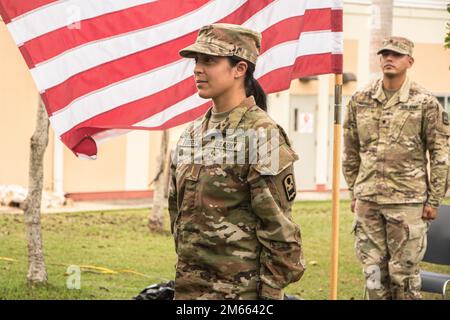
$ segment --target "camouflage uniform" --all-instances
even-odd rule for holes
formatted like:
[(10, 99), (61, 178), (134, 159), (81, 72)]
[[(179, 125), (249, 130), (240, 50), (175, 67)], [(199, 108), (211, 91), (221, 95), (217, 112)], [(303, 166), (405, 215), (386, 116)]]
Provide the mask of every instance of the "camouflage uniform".
[[(179, 140), (176, 155), (172, 160), (169, 196), (169, 211), (178, 259), (176, 267), (175, 299), (283, 299), (282, 289), (291, 283), (299, 280), (305, 270), (301, 247), (300, 229), (292, 220), (291, 209), (296, 193), (292, 162), (298, 159), (284, 131), (257, 106), (252, 95), (230, 111), (223, 121), (210, 122), (211, 109), (200, 119), (189, 126)], [(219, 56), (235, 56), (255, 64), (259, 54), (261, 39), (260, 33), (236, 25), (224, 24), (213, 24), (201, 28), (194, 44), (180, 51), (181, 56), (191, 58), (197, 53)], [(250, 151), (257, 145), (259, 154)], [(278, 133), (274, 139), (269, 138), (273, 132)]]
[[(420, 299), (420, 278), (418, 264), (422, 259), (426, 249), (426, 235), (428, 224), (422, 218), (424, 204), (437, 208), (446, 192), (449, 167), (449, 143), (450, 127), (447, 114), (432, 95), (415, 83), (406, 79), (400, 90), (387, 102), (382, 86), (382, 80), (376, 81), (365, 89), (354, 94), (348, 105), (344, 127), (344, 149), (343, 172), (350, 190), (352, 199), (356, 199), (355, 244), (357, 255), (363, 266), (370, 299)], [(393, 37), (385, 41), (382, 50), (390, 50), (406, 54), (412, 54), (412, 43), (407, 39)], [(430, 158), (430, 171), (427, 170), (427, 150)]]
[[(253, 97), (249, 97), (233, 110), (224, 121), (218, 124), (215, 129), (224, 134), (231, 131), (246, 132), (250, 129), (279, 130), (279, 143), (269, 144), (267, 150), (279, 153), (279, 165), (275, 171), (268, 163), (252, 163), (247, 156), (243, 164), (222, 164), (193, 163), (176, 160), (171, 166), (171, 179), (169, 197), (169, 208), (172, 230), (174, 236), (178, 258), (175, 285), (175, 299), (256, 299), (260, 298), (283, 299), (282, 289), (289, 284), (299, 280), (304, 270), (299, 227), (292, 221), (291, 208), (295, 195), (295, 186), (293, 172), (293, 163), (297, 158), (284, 131), (269, 118), (266, 113), (256, 106)], [(207, 139), (207, 128), (211, 110), (197, 124), (190, 125), (178, 143), (178, 154), (193, 154), (199, 135), (203, 137), (201, 149), (206, 152), (224, 153), (225, 144), (228, 149), (232, 146), (234, 157), (243, 152), (250, 154), (248, 138), (243, 146), (232, 139), (217, 143), (215, 139)]]

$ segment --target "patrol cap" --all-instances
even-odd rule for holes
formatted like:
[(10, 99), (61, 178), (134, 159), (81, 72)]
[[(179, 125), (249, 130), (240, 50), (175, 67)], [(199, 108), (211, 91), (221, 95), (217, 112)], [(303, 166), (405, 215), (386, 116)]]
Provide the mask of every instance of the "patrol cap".
[(379, 54), (383, 51), (387, 50), (396, 52), (398, 53), (412, 56), (414, 45), (414, 43), (408, 39), (403, 37), (397, 37), (393, 36), (387, 38), (383, 40), (382, 46), (377, 53), (378, 54)]
[(261, 34), (257, 32), (239, 25), (219, 23), (204, 26), (200, 29), (195, 43), (181, 50), (179, 53), (182, 57), (191, 58), (197, 53), (206, 54), (216, 56), (235, 56), (243, 59), (255, 64), (260, 51), (261, 43)]

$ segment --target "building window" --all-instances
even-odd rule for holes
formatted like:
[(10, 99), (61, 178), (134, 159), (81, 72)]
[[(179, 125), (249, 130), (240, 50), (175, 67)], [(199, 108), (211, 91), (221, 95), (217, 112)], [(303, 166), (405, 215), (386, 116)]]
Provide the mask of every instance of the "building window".
[(445, 110), (449, 112), (450, 110), (450, 94), (437, 94), (436, 97), (441, 105), (443, 106)]
[(297, 132), (298, 130), (298, 110), (296, 107), (294, 110), (294, 132)]

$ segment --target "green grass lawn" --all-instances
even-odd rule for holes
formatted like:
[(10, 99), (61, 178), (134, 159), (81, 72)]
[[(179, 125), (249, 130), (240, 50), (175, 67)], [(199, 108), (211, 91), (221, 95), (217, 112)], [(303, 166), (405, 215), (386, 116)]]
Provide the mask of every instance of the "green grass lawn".
[[(45, 287), (29, 288), (26, 283), (27, 263), (27, 250), (23, 215), (0, 214), (0, 299), (130, 299), (148, 285), (173, 278), (176, 258), (172, 238), (169, 233), (168, 217), (165, 224), (167, 233), (163, 234), (150, 233), (146, 227), (148, 210), (120, 211), (54, 214), (42, 216), (42, 222), (45, 256), (49, 278), (49, 285)], [(288, 287), (287, 294), (296, 294), (305, 299), (328, 299), (329, 293), (331, 218), (331, 202), (297, 202), (294, 208), (294, 218), (301, 225), (304, 252), (307, 263), (307, 269), (301, 281)], [(343, 201), (341, 205), (338, 299), (362, 299), (363, 278), (360, 266), (355, 257), (351, 229), (353, 215), (348, 209), (350, 203)], [(91, 266), (107, 268), (114, 271), (131, 270), (140, 274), (128, 272), (102, 273), (95, 269), (82, 269), (80, 290), (69, 290), (66, 286), (67, 275), (66, 270), (68, 265)], [(426, 265), (427, 269), (438, 272), (450, 273), (450, 267)], [(436, 295), (424, 295), (430, 299), (440, 298)], [(11, 258), (15, 261), (9, 261), (2, 258)]]

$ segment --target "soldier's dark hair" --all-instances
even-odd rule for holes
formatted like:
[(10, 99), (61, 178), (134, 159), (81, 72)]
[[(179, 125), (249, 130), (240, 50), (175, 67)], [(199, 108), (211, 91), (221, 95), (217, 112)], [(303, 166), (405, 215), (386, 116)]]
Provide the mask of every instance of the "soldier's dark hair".
[(228, 58), (229, 62), (232, 67), (236, 65), (241, 61), (245, 61), (248, 66), (245, 79), (244, 81), (245, 83), (246, 97), (254, 96), (257, 106), (261, 108), (262, 110), (267, 111), (267, 98), (266, 94), (263, 89), (259, 83), (254, 77), (255, 68), (255, 64), (243, 59), (236, 57), (232, 56)]

